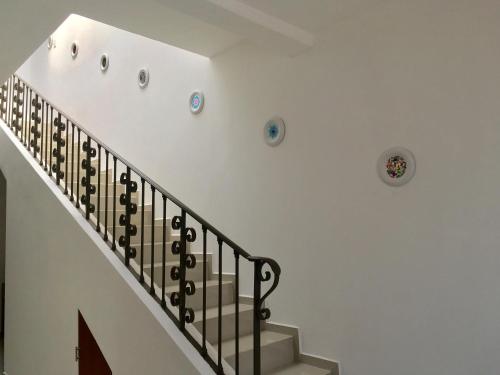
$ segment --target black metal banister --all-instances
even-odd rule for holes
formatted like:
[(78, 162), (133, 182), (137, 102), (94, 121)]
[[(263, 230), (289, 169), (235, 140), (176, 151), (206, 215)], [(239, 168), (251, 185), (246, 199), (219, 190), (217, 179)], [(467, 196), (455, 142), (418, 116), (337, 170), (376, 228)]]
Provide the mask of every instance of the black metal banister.
[[(184, 335), (206, 360), (218, 375), (224, 374), (226, 365), (222, 351), (223, 336), (227, 335), (226, 331), (234, 328), (235, 340), (235, 375), (239, 374), (242, 361), (239, 356), (240, 310), (240, 263), (243, 259), (253, 264), (254, 297), (253, 302), (253, 375), (261, 375), (261, 351), (260, 342), (261, 322), (270, 318), (270, 311), (263, 303), (276, 288), (279, 282), (281, 270), (277, 262), (267, 257), (252, 256), (212, 225), (119, 154), (108, 147), (94, 135), (79, 125), (76, 121), (53, 105), (26, 82), (14, 75), (0, 89), (0, 115), (33, 155), (54, 179), (56, 183), (87, 219), (124, 264), (176, 324)], [(209, 276), (207, 268), (207, 240), (209, 235), (216, 239), (218, 259), (218, 275), (212, 279), (217, 282), (216, 354), (209, 352), (206, 347), (212, 340), (213, 332), (207, 339), (207, 280)], [(196, 293), (195, 283), (188, 271), (197, 266), (197, 257), (188, 251), (188, 246), (196, 241), (197, 235), (195, 228), (189, 224), (193, 221), (202, 229), (203, 272), (202, 287), (202, 312), (200, 338), (195, 337), (187, 325), (194, 323), (195, 313), (189, 298)], [(235, 318), (234, 325), (227, 327), (223, 320), (223, 306), (225, 298), (223, 294), (223, 252), (230, 248), (234, 261), (235, 273), (233, 295)], [(169, 282), (177, 285), (167, 298), (167, 244), (171, 242), (169, 255), (179, 258), (173, 263), (169, 263)], [(167, 203), (176, 207), (180, 212), (173, 216), (167, 230)], [(145, 194), (147, 190), (147, 184), (150, 190), (151, 206), (146, 209)], [(140, 261), (130, 262), (138, 255), (135, 246), (140, 246)], [(271, 286), (264, 292), (261, 284), (272, 280)], [(156, 195), (161, 197), (161, 207), (155, 207)], [(139, 185), (134, 179), (140, 182), (141, 192), (140, 201), (136, 194)], [(160, 224), (162, 232), (155, 237), (155, 227)], [(104, 190), (101, 185), (101, 173), (105, 173)], [(156, 211), (161, 211), (161, 219), (155, 219)], [(144, 259), (150, 247), (149, 262)], [(140, 217), (135, 218), (141, 202)], [(172, 308), (178, 309), (178, 314), (173, 313)], [(80, 197), (80, 184), (84, 190)], [(105, 172), (100, 170), (104, 162)], [(73, 188), (76, 182), (76, 196)]]

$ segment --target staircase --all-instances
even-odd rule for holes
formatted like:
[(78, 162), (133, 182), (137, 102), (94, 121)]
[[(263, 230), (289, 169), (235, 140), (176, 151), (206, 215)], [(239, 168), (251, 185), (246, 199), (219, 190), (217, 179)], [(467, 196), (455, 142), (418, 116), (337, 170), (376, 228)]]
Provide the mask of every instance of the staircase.
[[(270, 310), (264, 306), (266, 299), (278, 285), (281, 269), (274, 260), (250, 255), (128, 162), (49, 103), (18, 77), (12, 76), (0, 89), (0, 117), (11, 129), (68, 197), (83, 213), (89, 222), (156, 301), (218, 374), (249, 374), (316, 375), (338, 374), (337, 363), (299, 353), (298, 333), (296, 329), (269, 323)], [(251, 297), (240, 295), (240, 281), (243, 276), (252, 277), (253, 293)], [(233, 275), (220, 272), (228, 257), (232, 257)], [(270, 285), (264, 293), (265, 282)], [(209, 248), (215, 249), (216, 254), (209, 252)], [(243, 275), (243, 267), (250, 272)]]

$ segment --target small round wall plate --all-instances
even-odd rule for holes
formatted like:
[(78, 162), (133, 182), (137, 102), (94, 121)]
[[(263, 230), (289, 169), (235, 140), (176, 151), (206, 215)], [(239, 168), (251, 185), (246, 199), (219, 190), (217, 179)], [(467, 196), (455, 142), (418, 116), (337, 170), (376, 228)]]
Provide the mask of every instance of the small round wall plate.
[(391, 186), (400, 186), (405, 184), (413, 178), (416, 170), (416, 163), (415, 158), (412, 152), (402, 147), (394, 147), (382, 153), (377, 162), (377, 171), (382, 181)]
[(79, 50), (79, 46), (77, 42), (75, 40), (71, 45), (70, 50), (72, 58), (75, 59), (77, 57)]
[(271, 146), (276, 146), (280, 144), (283, 140), (285, 135), (285, 124), (283, 119), (279, 117), (275, 117), (270, 120), (265, 124), (264, 129), (264, 138), (267, 144)]
[(109, 58), (108, 54), (105, 53), (101, 55), (100, 62), (100, 68), (102, 72), (108, 71), (107, 70), (109, 66)]
[(204, 94), (200, 91), (196, 91), (191, 94), (189, 101), (190, 105), (190, 109), (193, 114), (198, 114), (203, 110), (204, 104)]
[(148, 69), (144, 68), (143, 68), (139, 71), (138, 76), (138, 81), (139, 87), (144, 88), (148, 85), (149, 81), (149, 73)]

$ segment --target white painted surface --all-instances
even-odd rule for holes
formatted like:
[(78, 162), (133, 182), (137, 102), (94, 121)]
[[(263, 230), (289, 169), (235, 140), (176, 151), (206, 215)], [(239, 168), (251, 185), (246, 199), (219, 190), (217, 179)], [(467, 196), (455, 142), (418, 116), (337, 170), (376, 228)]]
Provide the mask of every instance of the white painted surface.
[[(303, 337), (303, 351), (339, 360), (345, 375), (491, 375), (500, 369), (499, 287), (500, 283), (498, 243), (500, 131), (498, 127), (500, 87), (500, 5), (496, 0), (389, 1), (384, 6), (331, 28), (308, 53), (292, 59), (279, 57), (245, 45), (210, 60), (104, 26), (73, 19), (58, 30), (58, 49), (50, 56), (44, 45), (19, 73), (63, 109), (229, 235), (251, 253), (275, 257), (284, 269), (280, 286), (270, 300), (272, 320), (300, 326)], [(389, 188), (379, 180), (374, 164), (382, 151), (393, 146), (405, 146), (416, 154), (418, 170), (414, 180), (400, 188)], [(279, 148), (270, 148), (261, 140), (262, 125), (275, 114), (287, 121), (287, 137)], [(206, 107), (200, 116), (192, 116), (187, 105), (190, 92), (199, 88), (206, 94)], [(135, 80), (137, 69), (147, 64), (152, 78), (147, 90), (138, 90)], [(74, 63), (64, 47), (77, 36), (81, 44), (80, 56)], [(103, 50), (110, 54), (113, 64), (104, 76), (98, 69), (98, 59)]]
[(7, 179), (7, 242), (5, 368), (10, 375), (34, 374), (47, 375), (69, 375), (78, 373), (78, 366), (74, 359), (74, 349), (78, 344), (78, 325), (77, 312), (81, 311), (114, 374), (133, 375), (142, 374), (145, 368), (148, 374), (209, 374), (214, 373), (174, 324), (129, 272), (80, 213), (62, 193), (0, 120), (0, 167)]
[(2, 80), (12, 73), (32, 52), (39, 44), (48, 39), (50, 35), (70, 14), (75, 13), (79, 14), (126, 29), (147, 37), (180, 46), (186, 49), (209, 56), (213, 55), (232, 47), (241, 41), (242, 37), (215, 25), (211, 25), (165, 6), (156, 0), (108, 0), (104, 1), (96, 0), (46, 0), (42, 1), (34, 0), (0, 0), (0, 24), (3, 30), (0, 34), (0, 79)]

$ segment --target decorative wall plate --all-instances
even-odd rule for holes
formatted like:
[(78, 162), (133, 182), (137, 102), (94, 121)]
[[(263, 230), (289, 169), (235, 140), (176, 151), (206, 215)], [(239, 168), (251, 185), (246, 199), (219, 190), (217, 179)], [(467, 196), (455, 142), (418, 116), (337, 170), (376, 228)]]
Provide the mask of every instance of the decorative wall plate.
[(280, 144), (283, 140), (285, 135), (285, 124), (283, 119), (279, 117), (275, 117), (270, 120), (265, 124), (264, 129), (264, 138), (267, 144), (271, 146), (276, 146)]
[(416, 164), (414, 156), (411, 151), (400, 147), (395, 147), (384, 152), (378, 159), (377, 166), (378, 174), (382, 181), (391, 186), (400, 186), (405, 184), (411, 180), (415, 173), (416, 169)]
[(75, 40), (71, 45), (70, 52), (71, 50), (71, 55), (73, 58), (74, 60), (77, 56), (79, 51), (79, 47), (77, 42)]
[(109, 65), (109, 58), (108, 54), (105, 53), (101, 55), (100, 62), (100, 68), (102, 72), (104, 72), (108, 69)]
[(141, 88), (145, 88), (148, 85), (149, 81), (149, 72), (146, 68), (142, 68), (139, 72), (138, 75), (138, 83)]
[(203, 110), (204, 104), (204, 94), (200, 91), (196, 91), (191, 94), (189, 102), (190, 104), (190, 109), (193, 114), (197, 114), (201, 112)]

